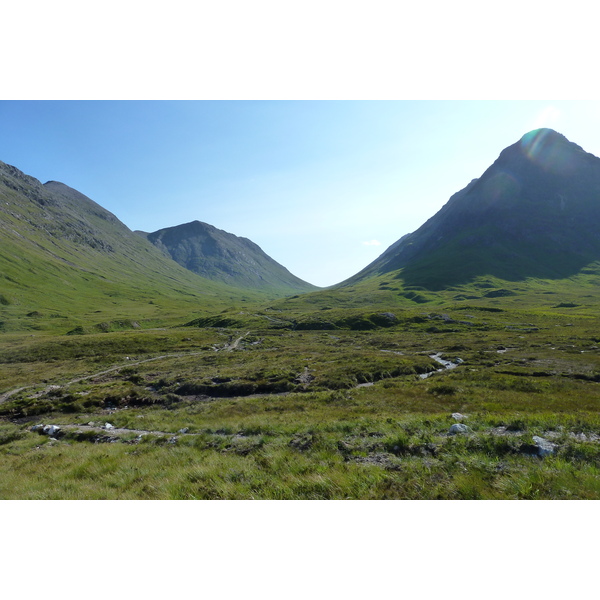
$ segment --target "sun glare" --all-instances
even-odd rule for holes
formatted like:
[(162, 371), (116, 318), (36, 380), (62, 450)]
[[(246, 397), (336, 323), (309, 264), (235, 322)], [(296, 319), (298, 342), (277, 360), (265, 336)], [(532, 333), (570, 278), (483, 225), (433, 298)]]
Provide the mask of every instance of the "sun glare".
[(541, 111), (536, 118), (531, 127), (532, 130), (542, 128), (553, 128), (561, 115), (561, 111), (555, 107), (550, 105)]

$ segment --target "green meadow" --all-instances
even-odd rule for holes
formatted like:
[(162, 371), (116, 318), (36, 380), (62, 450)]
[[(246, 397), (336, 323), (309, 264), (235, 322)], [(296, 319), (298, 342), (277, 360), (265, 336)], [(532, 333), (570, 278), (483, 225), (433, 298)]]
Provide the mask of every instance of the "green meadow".
[[(174, 303), (168, 316), (135, 313), (133, 305), (116, 318), (81, 311), (64, 323), (44, 315), (22, 316), (0, 335), (0, 498), (18, 499), (600, 499), (600, 355), (596, 271), (592, 265), (588, 272), (571, 279), (508, 282), (487, 277), (439, 293), (403, 285), (402, 280), (383, 275), (346, 287), (271, 301), (241, 300), (213, 307), (206, 301), (195, 310)], [(542, 456), (534, 438), (544, 438), (553, 450)], [(53, 424), (60, 429), (49, 435), (42, 428)]]

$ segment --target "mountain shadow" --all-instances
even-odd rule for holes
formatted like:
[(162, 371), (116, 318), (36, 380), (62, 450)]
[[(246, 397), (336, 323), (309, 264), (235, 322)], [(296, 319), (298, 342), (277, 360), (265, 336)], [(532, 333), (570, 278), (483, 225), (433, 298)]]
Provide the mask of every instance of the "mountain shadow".
[(517, 281), (529, 278), (561, 279), (577, 274), (581, 269), (600, 258), (600, 160), (552, 129), (539, 129), (526, 134), (516, 143), (506, 148), (483, 175), (452, 196), (444, 207), (415, 232), (400, 239), (371, 264), (344, 284), (358, 281), (375, 275), (399, 271), (396, 277), (403, 280), (405, 285), (437, 290), (468, 282), (479, 276), (490, 275), (509, 281)]

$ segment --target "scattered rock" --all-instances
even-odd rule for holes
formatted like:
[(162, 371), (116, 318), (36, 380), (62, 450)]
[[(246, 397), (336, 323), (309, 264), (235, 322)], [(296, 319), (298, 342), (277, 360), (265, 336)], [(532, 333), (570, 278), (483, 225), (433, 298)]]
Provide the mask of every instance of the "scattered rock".
[(533, 444), (522, 444), (519, 449), (521, 453), (532, 456), (536, 456), (543, 458), (554, 454), (557, 447), (557, 445), (539, 436), (533, 436)]
[(460, 413), (456, 412), (457, 413), (452, 413), (451, 417), (455, 420), (459, 422), (464, 420), (468, 418), (464, 415)]
[(115, 429), (114, 425), (111, 424), (107, 422), (104, 426), (104, 429), (109, 430)]
[(538, 456), (543, 457), (549, 456), (554, 454), (557, 447), (557, 445), (539, 436), (533, 436), (533, 440), (537, 451)]
[(461, 423), (456, 423), (451, 426), (449, 430), (449, 435), (464, 434), (468, 433), (471, 431), (469, 427)]
[(61, 428), (59, 426), (53, 425), (49, 425), (45, 427), (44, 428), (44, 433), (45, 433), (51, 437), (55, 437), (59, 433)]
[(178, 433), (183, 434), (185, 434), (189, 432), (189, 428), (187, 427), (186, 427), (179, 430)]

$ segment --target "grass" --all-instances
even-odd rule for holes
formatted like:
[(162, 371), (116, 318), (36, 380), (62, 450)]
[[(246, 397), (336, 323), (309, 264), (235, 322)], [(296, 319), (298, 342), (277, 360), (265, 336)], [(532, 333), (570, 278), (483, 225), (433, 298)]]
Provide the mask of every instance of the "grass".
[[(216, 323), (156, 330), (115, 331), (72, 336), (4, 334), (0, 352), (1, 394), (25, 387), (0, 403), (1, 498), (291, 499), (397, 498), (414, 499), (600, 498), (600, 341), (592, 308), (529, 305), (513, 308), (511, 296), (467, 304), (447, 303), (438, 308), (389, 305), (322, 309), (324, 292), (313, 299), (301, 297), (237, 315), (236, 329), (220, 327)], [(542, 436), (556, 444), (556, 454), (543, 459), (530, 455), (534, 436)], [(305, 329), (294, 327), (293, 321), (318, 319), (328, 311), (335, 329)], [(55, 441), (30, 430), (37, 423), (60, 425), (63, 433)], [(455, 411), (466, 415), (469, 434), (448, 435)], [(424, 377), (441, 367), (430, 355), (437, 353), (460, 364), (455, 368)], [(394, 313), (393, 321), (374, 322), (373, 315)], [(103, 428), (108, 421), (119, 433)]]
[[(287, 297), (206, 280), (180, 267), (97, 205), (61, 186), (44, 186), (3, 166), (0, 212), (0, 498), (31, 499), (137, 498), (144, 499), (291, 499), (561, 499), (600, 498), (600, 398), (599, 265), (567, 262), (560, 254), (551, 259), (521, 247), (530, 264), (496, 259), (484, 247), (470, 265), (461, 260), (459, 245), (414, 267), (349, 281), (337, 288)], [(535, 435), (555, 443), (555, 452), (544, 458), (536, 457)], [(462, 413), (469, 432), (451, 436), (452, 413)], [(37, 424), (60, 426), (55, 438), (38, 433)], [(444, 370), (436, 359), (441, 356), (454, 367)]]

